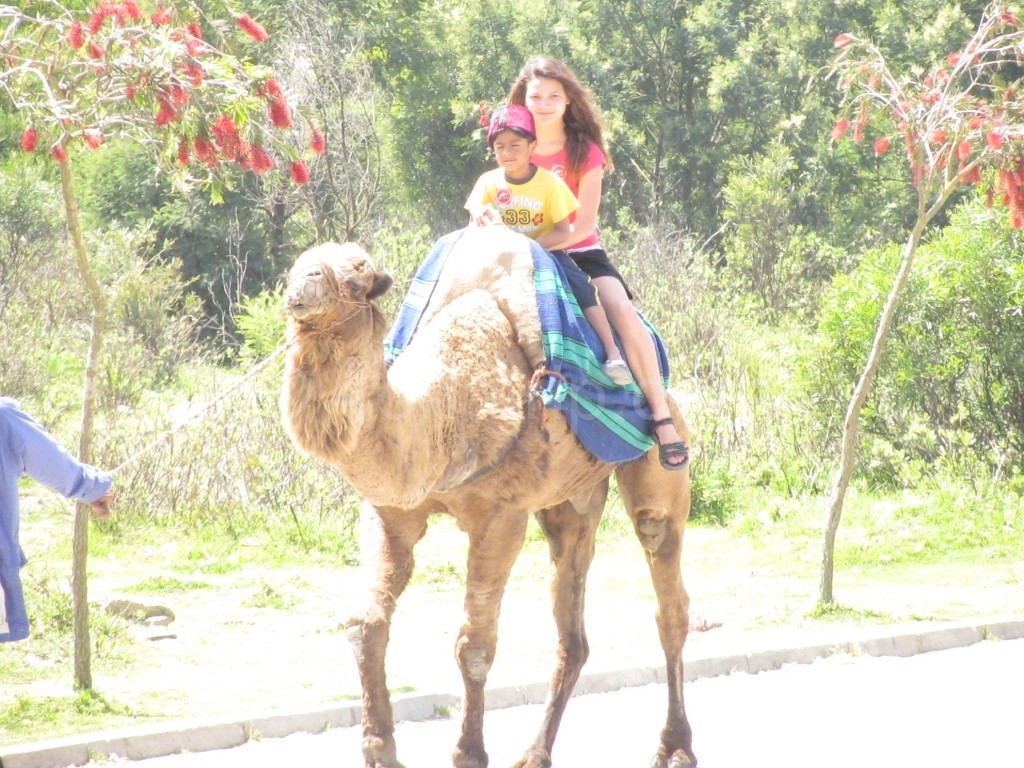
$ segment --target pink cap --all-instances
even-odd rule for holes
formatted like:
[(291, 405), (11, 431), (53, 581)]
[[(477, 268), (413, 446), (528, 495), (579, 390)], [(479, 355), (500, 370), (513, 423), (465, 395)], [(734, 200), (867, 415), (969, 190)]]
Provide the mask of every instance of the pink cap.
[(531, 141), (536, 141), (536, 133), (533, 116), (524, 105), (516, 104), (509, 104), (493, 111), (489, 119), (487, 134), (487, 141), (488, 147), (493, 147), (493, 143), (497, 134), (505, 130), (512, 130), (526, 137)]

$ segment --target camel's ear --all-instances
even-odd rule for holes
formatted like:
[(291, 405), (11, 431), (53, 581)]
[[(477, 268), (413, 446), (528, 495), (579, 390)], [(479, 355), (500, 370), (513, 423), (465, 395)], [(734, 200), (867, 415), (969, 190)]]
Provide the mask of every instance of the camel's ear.
[(393, 284), (393, 280), (391, 276), (385, 273), (374, 272), (373, 283), (367, 294), (367, 299), (370, 300), (377, 298), (387, 292)]

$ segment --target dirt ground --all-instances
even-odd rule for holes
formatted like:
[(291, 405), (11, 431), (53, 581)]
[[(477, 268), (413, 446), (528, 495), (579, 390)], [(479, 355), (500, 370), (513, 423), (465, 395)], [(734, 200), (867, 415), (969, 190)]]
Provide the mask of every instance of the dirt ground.
[[(101, 605), (120, 598), (171, 608), (176, 618), (167, 626), (134, 627), (142, 657), (128, 669), (94, 669), (94, 686), (106, 697), (129, 707), (149, 723), (178, 718), (215, 718), (327, 707), (359, 698), (355, 664), (340, 624), (362, 603), (367, 581), (361, 569), (302, 566), (202, 578), (215, 587), (169, 595), (125, 594), (125, 586), (138, 581), (139, 563), (106, 563), (90, 582), (90, 602)], [(765, 557), (719, 529), (691, 528), (687, 534), (684, 576), (691, 596), (691, 619), (694, 629), (684, 650), (684, 660), (756, 650), (773, 644), (804, 645), (839, 635), (880, 636), (892, 631), (890, 626), (981, 617), (1005, 617), (1023, 611), (1024, 564), (994, 564), (964, 572), (938, 565), (903, 577), (899, 583), (860, 580), (848, 586), (840, 572), (836, 578), (836, 601), (854, 609), (846, 620), (825, 622), (808, 618), (817, 596), (817, 575), (813, 561), (781, 570), (765, 562)], [(395, 691), (428, 693), (461, 691), (453, 650), (462, 615), (460, 535), (444, 528), (432, 529), (417, 550), (418, 577), (399, 601), (388, 659), (389, 686)], [(635, 540), (605, 542), (599, 549), (587, 589), (587, 627), (592, 653), (584, 673), (662, 665), (654, 620), (655, 606), (643, 556)], [(554, 662), (555, 634), (548, 601), (546, 545), (532, 540), (517, 562), (503, 603), (497, 656), (487, 684), (497, 687), (547, 681)], [(20, 697), (72, 696), (70, 668), (61, 680), (1, 687), (0, 706)], [(139, 561), (159, 562), (174, 552), (141, 551)], [(279, 604), (267, 605), (259, 597), (276, 594)]]

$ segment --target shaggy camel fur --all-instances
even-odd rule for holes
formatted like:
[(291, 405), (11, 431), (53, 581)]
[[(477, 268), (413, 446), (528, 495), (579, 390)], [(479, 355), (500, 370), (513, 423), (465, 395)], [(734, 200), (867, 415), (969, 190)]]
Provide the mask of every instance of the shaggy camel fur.
[[(492, 277), (450, 281), (463, 287), (432, 299), (433, 311), (389, 370), (381, 352), (388, 325), (373, 301), (393, 283), (356, 244), (323, 244), (303, 253), (291, 271), (287, 293), (289, 347), (282, 399), (283, 422), (297, 448), (332, 463), (368, 502), (365, 509), (376, 537), (376, 582), (365, 609), (345, 625), (357, 662), (363, 693), (363, 753), (366, 768), (401, 768), (396, 751), (393, 715), (385, 678), (385, 657), (393, 611), (413, 572), (413, 547), (424, 535), (430, 514), (450, 514), (470, 539), (463, 621), (454, 650), (465, 688), (461, 733), (452, 757), (454, 768), (485, 768), (489, 762), (483, 741), (484, 687), (495, 652), (500, 603), (511, 568), (523, 544), (529, 513), (535, 513), (547, 538), (554, 567), (551, 591), (559, 646), (542, 725), (516, 768), (547, 768), (560, 719), (589, 652), (583, 613), (585, 584), (612, 471), (616, 471), (622, 498), (648, 561), (658, 602), (657, 623), (667, 667), (668, 713), (651, 768), (696, 766), (684, 707), (682, 649), (688, 632), (688, 601), (680, 571), (682, 538), (690, 504), (688, 472), (662, 470), (655, 452), (617, 467), (599, 462), (571, 435), (562, 414), (527, 408), (534, 352), (523, 350), (506, 301), (468, 283), (532, 270), (527, 240), (490, 228), (461, 241), (473, 256), (467, 268)], [(687, 440), (686, 428), (673, 404), (677, 427)]]

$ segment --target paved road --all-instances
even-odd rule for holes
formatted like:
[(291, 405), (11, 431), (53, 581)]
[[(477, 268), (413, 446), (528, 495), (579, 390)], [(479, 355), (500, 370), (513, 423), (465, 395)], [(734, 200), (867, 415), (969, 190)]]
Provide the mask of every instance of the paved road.
[[(836, 656), (807, 665), (787, 665), (778, 671), (703, 679), (687, 684), (687, 707), (695, 735), (695, 748), (703, 768), (912, 768), (938, 766), (1024, 767), (1020, 736), (1024, 698), (1024, 639), (986, 642), (904, 658)], [(553, 754), (555, 768), (646, 768), (654, 749), (662, 720), (664, 688), (648, 686), (574, 698), (570, 703)], [(163, 757), (131, 763), (138, 768), (243, 768), (266, 766), (359, 768), (359, 728), (345, 728), (318, 735), (301, 734), (255, 742), (230, 750)], [(399, 756), (408, 768), (442, 768), (450, 765), (449, 756), (457, 737), (457, 722), (444, 720), (398, 724)], [(516, 760), (539, 724), (541, 707), (525, 706), (487, 712), (485, 736), (493, 768), (506, 768)]]

